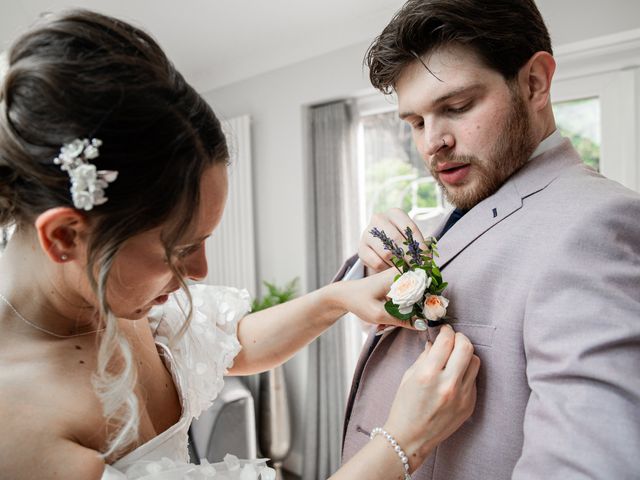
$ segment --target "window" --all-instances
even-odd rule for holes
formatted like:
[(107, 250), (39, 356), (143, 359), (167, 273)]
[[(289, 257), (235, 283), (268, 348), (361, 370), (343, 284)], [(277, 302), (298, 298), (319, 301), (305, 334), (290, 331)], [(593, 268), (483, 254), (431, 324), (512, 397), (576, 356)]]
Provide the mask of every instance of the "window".
[(600, 108), (600, 99), (596, 97), (558, 102), (553, 104), (553, 108), (557, 127), (565, 138), (569, 138), (585, 163), (598, 171), (600, 166), (600, 146), (601, 140), (600, 123), (601, 119)]
[(365, 228), (372, 214), (386, 211), (392, 208), (401, 208), (418, 222), (441, 214), (444, 210), (444, 197), (439, 187), (426, 168), (413, 143), (410, 126), (398, 118), (397, 113), (394, 107), (392, 110), (379, 112), (361, 112), (358, 120), (357, 139), (359, 166), (358, 170), (361, 211), (360, 217), (361, 229)]

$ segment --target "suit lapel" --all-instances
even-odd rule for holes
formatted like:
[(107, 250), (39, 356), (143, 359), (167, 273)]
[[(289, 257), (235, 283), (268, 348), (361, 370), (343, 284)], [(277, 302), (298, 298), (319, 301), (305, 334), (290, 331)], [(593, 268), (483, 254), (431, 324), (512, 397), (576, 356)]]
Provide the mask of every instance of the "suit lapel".
[(436, 262), (441, 269), (443, 268), (471, 243), (522, 206), (522, 199), (512, 182), (507, 182), (497, 193), (481, 202), (463, 216), (440, 240), (437, 245), (439, 256)]
[(563, 143), (552, 149), (532, 159), (515, 174), (493, 195), (482, 201), (463, 216), (438, 242), (438, 250), (439, 256), (436, 262), (441, 270), (462, 251), (490, 229), (507, 218), (513, 213), (523, 207), (523, 199), (544, 189), (566, 168), (581, 161), (579, 156), (572, 146), (569, 140), (565, 139)]

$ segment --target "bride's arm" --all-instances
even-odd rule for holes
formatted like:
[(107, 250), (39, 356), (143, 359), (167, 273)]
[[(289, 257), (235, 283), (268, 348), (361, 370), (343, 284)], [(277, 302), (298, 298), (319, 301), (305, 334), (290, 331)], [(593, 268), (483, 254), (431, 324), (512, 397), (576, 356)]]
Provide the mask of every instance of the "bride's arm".
[(327, 329), (347, 311), (351, 311), (367, 322), (395, 325), (404, 324), (385, 312), (383, 300), (393, 280), (394, 272), (390, 270), (361, 280), (337, 282), (285, 303), (248, 315), (241, 320), (238, 327), (238, 338), (243, 347), (229, 373), (233, 375), (245, 375), (268, 370), (283, 363)]

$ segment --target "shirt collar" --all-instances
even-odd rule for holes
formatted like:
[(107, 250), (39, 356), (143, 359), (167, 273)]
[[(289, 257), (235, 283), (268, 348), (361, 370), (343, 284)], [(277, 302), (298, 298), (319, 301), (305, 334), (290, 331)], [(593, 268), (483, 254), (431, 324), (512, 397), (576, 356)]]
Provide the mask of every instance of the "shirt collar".
[(556, 130), (542, 141), (537, 147), (532, 154), (530, 158), (533, 158), (546, 152), (559, 145), (563, 142), (563, 138), (558, 128)]

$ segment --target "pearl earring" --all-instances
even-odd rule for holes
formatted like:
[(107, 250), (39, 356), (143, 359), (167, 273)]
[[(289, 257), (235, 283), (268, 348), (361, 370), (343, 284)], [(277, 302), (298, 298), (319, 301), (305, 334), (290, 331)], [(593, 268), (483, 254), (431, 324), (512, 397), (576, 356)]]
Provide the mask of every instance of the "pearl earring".
[(61, 260), (64, 261), (68, 260), (68, 256), (66, 254), (62, 254), (60, 257)]

